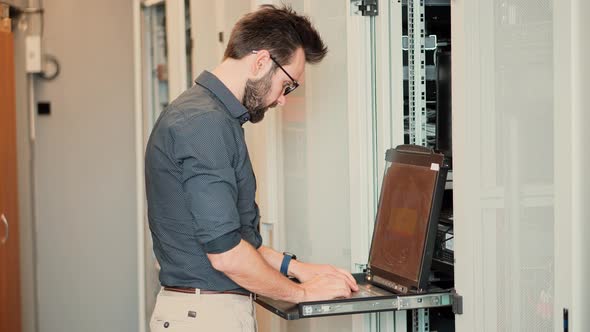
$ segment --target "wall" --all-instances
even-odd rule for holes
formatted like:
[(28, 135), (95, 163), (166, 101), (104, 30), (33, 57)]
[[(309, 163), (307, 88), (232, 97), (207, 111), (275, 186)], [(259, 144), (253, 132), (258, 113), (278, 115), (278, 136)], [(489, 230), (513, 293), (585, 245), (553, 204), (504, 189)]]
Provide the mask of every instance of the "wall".
[(37, 138), (34, 153), (37, 191), (35, 197), (37, 233), (36, 250), (33, 241), (31, 183), (29, 160), (26, 81), (22, 61), (22, 32), (17, 32), (17, 94), (19, 166), (19, 192), (21, 215), (21, 243), (24, 332), (34, 331), (33, 256), (37, 254), (39, 305), (38, 317), (39, 331), (103, 331), (107, 326), (109, 331), (138, 331), (137, 253), (134, 131), (133, 48), (132, 1), (106, 0), (93, 2), (87, 1), (64, 0), (44, 2), (45, 16), (43, 42), (44, 52), (57, 56), (61, 65), (61, 75), (54, 81), (36, 81), (37, 100), (50, 102), (52, 114), (48, 116), (37, 116)]
[[(193, 55), (193, 80), (204, 70), (212, 70), (222, 61), (223, 55), (231, 34), (231, 31), (235, 23), (244, 15), (257, 7), (257, 4), (253, 4), (251, 0), (227, 1), (217, 1), (213, 2), (205, 0), (191, 0), (190, 5), (190, 13), (192, 17), (198, 19), (192, 19), (192, 23)], [(219, 33), (223, 34), (222, 42), (219, 41)]]
[(27, 81), (24, 58), (25, 57), (24, 44), (25, 32), (14, 28), (13, 32), (15, 40), (15, 79), (17, 122), (17, 169), (18, 175), (17, 182), (19, 191), (18, 195), (19, 205), (19, 225), (21, 284), (21, 315), (23, 332), (35, 332), (35, 306), (33, 256), (33, 246), (31, 183), (31, 150), (29, 142)]

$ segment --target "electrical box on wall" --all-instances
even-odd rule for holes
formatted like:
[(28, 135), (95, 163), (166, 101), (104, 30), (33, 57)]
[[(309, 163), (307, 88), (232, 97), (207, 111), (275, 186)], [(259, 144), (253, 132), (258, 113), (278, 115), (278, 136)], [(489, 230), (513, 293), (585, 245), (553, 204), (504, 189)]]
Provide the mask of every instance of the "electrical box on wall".
[(42, 71), (41, 38), (39, 35), (33, 35), (31, 36), (27, 36), (25, 42), (26, 56), (26, 60), (25, 67), (27, 73), (39, 73)]

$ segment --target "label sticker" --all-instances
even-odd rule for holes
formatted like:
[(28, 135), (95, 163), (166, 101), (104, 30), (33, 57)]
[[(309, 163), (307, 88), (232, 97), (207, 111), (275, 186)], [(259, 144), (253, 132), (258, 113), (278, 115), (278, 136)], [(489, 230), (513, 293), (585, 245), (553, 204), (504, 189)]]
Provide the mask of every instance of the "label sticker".
[(439, 171), (440, 168), (438, 163), (431, 163), (431, 170), (435, 171)]

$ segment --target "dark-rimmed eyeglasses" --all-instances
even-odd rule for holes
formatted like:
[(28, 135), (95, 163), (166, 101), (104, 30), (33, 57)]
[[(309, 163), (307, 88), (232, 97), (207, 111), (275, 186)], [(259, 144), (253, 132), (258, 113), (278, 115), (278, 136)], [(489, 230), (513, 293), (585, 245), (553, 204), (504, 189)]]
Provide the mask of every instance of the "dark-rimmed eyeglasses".
[[(270, 59), (282, 70), (291, 81), (291, 83), (285, 86), (283, 92), (283, 96), (285, 96), (294, 91), (300, 84), (280, 65), (272, 55), (270, 55)], [(252, 51), (255, 55), (258, 51)]]
[(289, 74), (275, 59), (271, 54), (270, 58), (287, 76), (292, 82), (284, 87), (283, 95), (285, 96), (294, 91), (299, 85), (299, 83), (294, 79)]

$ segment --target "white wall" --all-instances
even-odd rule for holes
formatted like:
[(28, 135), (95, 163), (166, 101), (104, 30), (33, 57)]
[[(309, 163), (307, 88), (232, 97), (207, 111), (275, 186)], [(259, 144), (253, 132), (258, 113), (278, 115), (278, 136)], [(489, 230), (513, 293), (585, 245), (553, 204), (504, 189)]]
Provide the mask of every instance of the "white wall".
[[(134, 139), (134, 98), (132, 1), (109, 0), (93, 1), (44, 1), (45, 15), (43, 45), (45, 51), (56, 56), (61, 63), (61, 74), (55, 81), (37, 81), (37, 100), (51, 102), (52, 115), (37, 117), (37, 141), (34, 154), (36, 179), (37, 242), (39, 306), (39, 331), (123, 331), (138, 331), (138, 320), (136, 202), (136, 185)], [(24, 332), (33, 331), (35, 316), (33, 310), (33, 256), (30, 178), (27, 167), (29, 158), (25, 83), (22, 62), (22, 34), (17, 39), (17, 92), (20, 212), (21, 216), (21, 256)]]
[[(190, 13), (192, 18), (192, 26), (193, 52), (192, 56), (193, 64), (193, 81), (204, 70), (212, 70), (222, 61), (223, 55), (231, 34), (231, 31), (234, 25), (242, 16), (256, 8), (251, 2), (251, 0), (227, 0), (221, 1), (195, 0), (191, 0), (190, 5)], [(222, 41), (219, 40), (219, 33), (223, 34)]]

